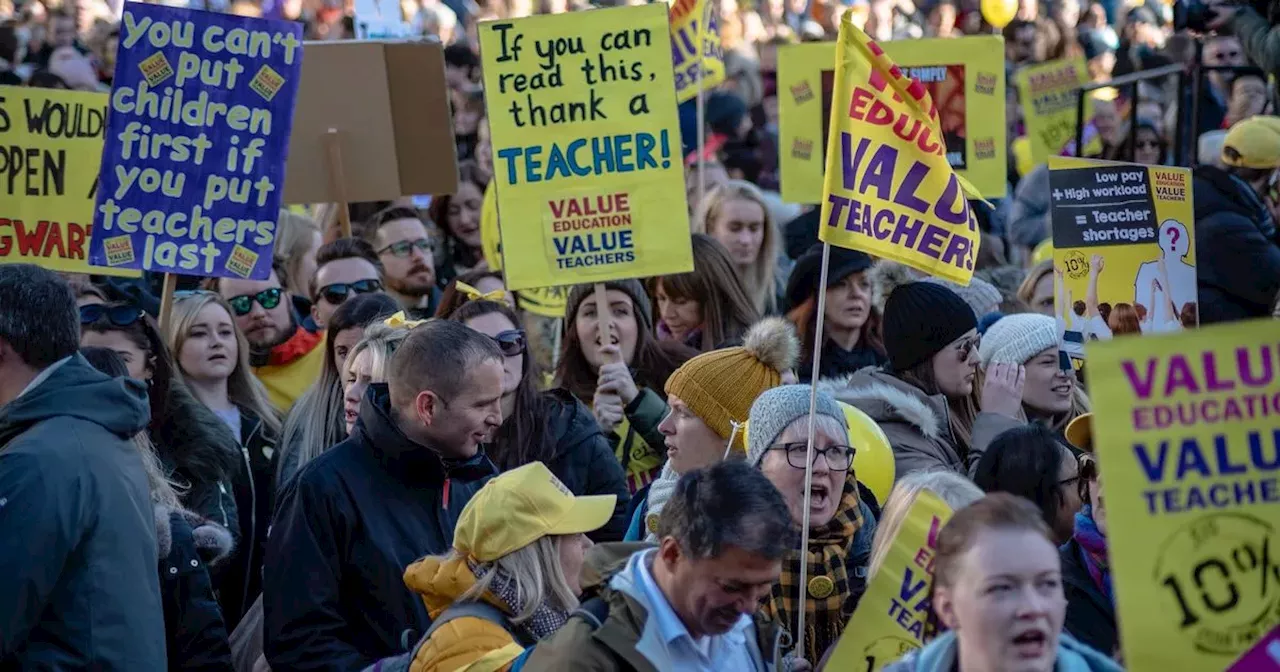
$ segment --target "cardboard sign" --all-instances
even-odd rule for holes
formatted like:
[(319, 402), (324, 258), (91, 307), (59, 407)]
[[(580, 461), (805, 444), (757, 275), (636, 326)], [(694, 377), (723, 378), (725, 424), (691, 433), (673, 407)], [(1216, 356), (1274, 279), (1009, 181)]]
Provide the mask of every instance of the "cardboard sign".
[[(438, 42), (378, 42), (344, 41), (306, 43), (307, 62), (302, 71), (284, 190), (286, 203), (334, 202), (342, 198), (349, 202), (388, 200), (416, 194), (451, 194), (457, 190), (457, 162), (444, 69), (443, 49)], [(330, 186), (330, 162), (326, 136), (331, 128), (339, 134), (343, 194), (334, 194)]]
[[(1004, 53), (1003, 40), (998, 35), (949, 39), (894, 40), (881, 45), (891, 60), (909, 76), (922, 81), (937, 106), (950, 166), (975, 187), (983, 198), (1003, 198), (1007, 192)], [(817, 204), (822, 197), (821, 183), (827, 153), (833, 150), (825, 145), (835, 87), (835, 42), (822, 42), (778, 47), (779, 154), (782, 198), (787, 202)]]
[(877, 672), (909, 652), (923, 647), (934, 635), (929, 620), (934, 557), (937, 535), (953, 514), (949, 506), (933, 493), (926, 490), (920, 492), (893, 540), (881, 566), (874, 576), (839, 641), (827, 669)]
[(263, 279), (270, 273), (295, 98), (303, 53), (301, 23), (251, 18), (134, 2), (126, 5), (107, 124), (90, 256), (92, 265), (209, 276)]
[(972, 277), (981, 238), (976, 218), (968, 202), (967, 186), (948, 165), (951, 157), (939, 111), (926, 86), (916, 79), (908, 79), (875, 42), (851, 24), (846, 14), (838, 37), (837, 60), (840, 65), (832, 106), (819, 238), (826, 242), (900, 262), (935, 276), (967, 285)]
[(670, 16), (671, 43), (677, 101), (682, 102), (694, 98), (700, 89), (708, 90), (717, 86), (725, 80), (726, 74), (720, 37), (720, 31), (711, 0), (678, 0), (671, 5)]
[(1108, 547), (1126, 670), (1137, 672), (1166, 672), (1170, 670), (1224, 670), (1280, 624), (1280, 365), (1280, 344), (1274, 319), (1220, 325), (1174, 334), (1091, 343), (1088, 347), (1090, 391), (1094, 404), (1094, 440), (1104, 480)]
[(652, 4), (482, 23), (479, 28), (499, 213), (519, 213), (501, 220), (504, 247), (522, 251), (505, 259), (506, 286), (516, 290), (687, 272), (693, 269), (666, 9)]
[(32, 263), (51, 270), (77, 273), (138, 276), (136, 271), (89, 267), (87, 256), (104, 135), (108, 98), (106, 94), (21, 87), (0, 87), (0, 263)]
[[(1076, 134), (1077, 102), (1081, 86), (1088, 83), (1089, 79), (1084, 58), (1052, 61), (1019, 69), (1015, 76), (1022, 108), (1024, 124), (1030, 144), (1033, 165), (1043, 164), (1052, 156), (1060, 156)], [(1088, 120), (1092, 115), (1092, 97), (1085, 96), (1085, 115)], [(1100, 140), (1095, 140), (1095, 144), (1100, 148)]]
[(1062, 273), (1056, 278), (1055, 309), (1063, 335), (1063, 349), (1078, 370), (1083, 362), (1082, 343), (1110, 339), (1114, 333), (1150, 333), (1182, 330), (1184, 317), (1193, 325), (1198, 323), (1197, 288), (1191, 172), (1184, 168), (1090, 161), (1079, 159), (1050, 157), (1051, 213), (1055, 265)]

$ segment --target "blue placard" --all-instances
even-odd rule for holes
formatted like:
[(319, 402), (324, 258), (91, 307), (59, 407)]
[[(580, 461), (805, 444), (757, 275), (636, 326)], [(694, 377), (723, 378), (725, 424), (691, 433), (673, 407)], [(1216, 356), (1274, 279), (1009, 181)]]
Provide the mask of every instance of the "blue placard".
[(195, 275), (263, 279), (270, 273), (302, 57), (303, 28), (300, 23), (243, 17), (129, 1), (124, 10), (88, 260), (93, 265)]

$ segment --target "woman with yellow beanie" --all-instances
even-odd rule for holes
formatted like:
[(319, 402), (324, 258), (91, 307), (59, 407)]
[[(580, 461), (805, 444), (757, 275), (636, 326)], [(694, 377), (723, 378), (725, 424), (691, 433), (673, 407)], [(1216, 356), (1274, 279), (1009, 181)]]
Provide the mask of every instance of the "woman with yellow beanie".
[(799, 349), (799, 343), (789, 322), (780, 318), (768, 318), (751, 326), (744, 338), (743, 345), (711, 351), (690, 359), (670, 376), (665, 386), (670, 412), (657, 428), (664, 436), (668, 460), (659, 479), (655, 481), (637, 506), (626, 540), (638, 540), (650, 536), (662, 507), (672, 492), (680, 474), (715, 464), (726, 457), (732, 449), (744, 453), (743, 430), (752, 404), (760, 394), (781, 384), (784, 376), (795, 364)]

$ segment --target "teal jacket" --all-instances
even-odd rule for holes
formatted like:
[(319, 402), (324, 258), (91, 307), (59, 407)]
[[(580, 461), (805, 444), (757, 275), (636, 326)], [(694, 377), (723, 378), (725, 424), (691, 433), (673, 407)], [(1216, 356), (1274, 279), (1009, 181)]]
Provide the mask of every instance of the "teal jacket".
[[(957, 668), (958, 641), (954, 632), (948, 632), (941, 635), (924, 648), (913, 651), (900, 660), (884, 668), (884, 672), (949, 672)], [(1123, 672), (1123, 668), (1112, 659), (1082, 643), (1063, 632), (1059, 635), (1057, 660), (1054, 668), (1055, 672)]]

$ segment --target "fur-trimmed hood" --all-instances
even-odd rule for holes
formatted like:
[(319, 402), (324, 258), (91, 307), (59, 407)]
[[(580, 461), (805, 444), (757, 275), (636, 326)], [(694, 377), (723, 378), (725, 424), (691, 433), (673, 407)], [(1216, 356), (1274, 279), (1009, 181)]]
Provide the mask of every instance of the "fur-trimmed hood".
[(918, 388), (895, 377), (879, 368), (869, 367), (848, 376), (820, 381), (818, 387), (841, 401), (857, 407), (878, 423), (899, 422), (908, 424), (925, 437), (932, 440), (943, 438), (945, 418), (945, 400), (931, 398)]
[(153, 425), (151, 436), (159, 455), (167, 468), (181, 472), (196, 482), (230, 482), (240, 466), (239, 440), (221, 419), (196, 399), (184, 385), (175, 379), (169, 387), (165, 415)]
[(182, 507), (173, 507), (156, 503), (154, 507), (158, 557), (158, 561), (167, 558), (173, 551), (173, 533), (171, 515), (177, 515), (190, 526), (196, 551), (205, 565), (214, 566), (229, 556), (234, 549), (234, 542), (231, 533), (224, 527), (201, 517), (197, 514)]

